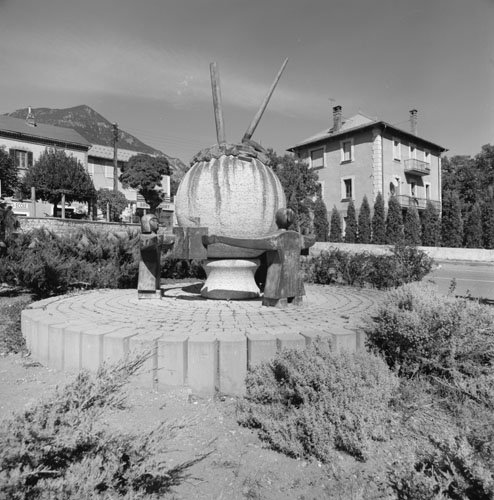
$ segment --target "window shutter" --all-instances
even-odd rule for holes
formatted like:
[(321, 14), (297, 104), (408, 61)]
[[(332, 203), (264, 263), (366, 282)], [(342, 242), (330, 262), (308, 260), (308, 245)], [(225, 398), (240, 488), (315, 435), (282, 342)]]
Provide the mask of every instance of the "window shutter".
[(33, 154), (32, 152), (28, 152), (28, 168), (32, 166), (33, 164)]

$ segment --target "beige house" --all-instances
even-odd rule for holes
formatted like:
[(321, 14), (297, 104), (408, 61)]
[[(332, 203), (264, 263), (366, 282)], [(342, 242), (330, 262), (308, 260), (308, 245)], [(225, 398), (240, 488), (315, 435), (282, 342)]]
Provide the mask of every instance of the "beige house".
[(318, 173), (322, 197), (329, 212), (334, 205), (345, 218), (349, 201), (353, 200), (357, 212), (364, 196), (367, 196), (371, 209), (378, 192), (382, 193), (386, 204), (391, 195), (396, 196), (404, 211), (413, 204), (420, 210), (424, 210), (428, 199), (440, 210), (441, 206), (441, 154), (447, 149), (417, 135), (417, 110), (410, 111), (409, 120), (409, 130), (402, 129), (379, 120), (368, 117), (361, 113), (349, 118), (343, 118), (341, 106), (334, 106), (333, 111), (333, 126), (314, 135), (289, 148), (299, 159), (305, 161)]
[[(25, 120), (6, 116), (0, 115), (0, 147), (4, 147), (7, 153), (10, 154), (19, 169), (19, 175), (23, 176), (27, 168), (37, 161), (46, 148), (54, 148), (63, 149), (65, 153), (78, 159), (86, 169), (88, 164), (88, 150), (92, 145), (74, 130), (40, 123), (36, 123), (35, 119), (30, 110)], [(28, 201), (12, 201), (13, 210), (17, 215), (26, 216), (33, 215), (42, 216), (49, 215), (51, 211), (49, 204), (39, 202), (34, 205)]]

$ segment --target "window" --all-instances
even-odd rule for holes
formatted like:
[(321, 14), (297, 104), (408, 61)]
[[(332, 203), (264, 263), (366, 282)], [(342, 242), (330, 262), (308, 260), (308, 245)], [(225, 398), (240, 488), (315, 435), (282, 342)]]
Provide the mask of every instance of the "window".
[(31, 166), (32, 166), (33, 162), (33, 153), (29, 151), (14, 149), (10, 149), (10, 155), (13, 159), (16, 166), (20, 169), (26, 169)]
[(113, 164), (112, 166), (105, 166), (105, 177), (113, 179), (114, 175), (113, 176), (114, 170)]
[(401, 161), (401, 144), (399, 140), (398, 139), (394, 139), (393, 142), (393, 159), (399, 161)]
[(411, 182), (410, 185), (410, 193), (412, 197), (416, 197), (416, 184), (415, 182)]
[(310, 166), (312, 169), (323, 168), (324, 166), (324, 148), (319, 148), (321, 149), (317, 149), (310, 152)]
[(426, 199), (429, 200), (431, 199), (431, 185), (430, 183), (426, 183), (425, 186), (425, 191)]
[(94, 164), (92, 163), (88, 163), (88, 167), (87, 168), (88, 173), (92, 178), (94, 175), (94, 169), (95, 171)]
[(353, 177), (343, 178), (341, 182), (341, 196), (343, 201), (347, 201), (353, 199), (354, 199), (354, 177), (352, 176)]
[(412, 159), (416, 159), (416, 146), (412, 144), (410, 144), (409, 147), (409, 158)]
[(424, 150), (424, 161), (429, 164), (431, 163), (430, 151), (426, 150)]
[(401, 195), (400, 194), (400, 189), (401, 181), (400, 177), (394, 177), (390, 184), (390, 192), (391, 196)]
[(348, 140), (342, 141), (340, 142), (341, 152), (341, 162), (349, 162), (353, 161), (354, 157), (354, 155), (353, 140)]

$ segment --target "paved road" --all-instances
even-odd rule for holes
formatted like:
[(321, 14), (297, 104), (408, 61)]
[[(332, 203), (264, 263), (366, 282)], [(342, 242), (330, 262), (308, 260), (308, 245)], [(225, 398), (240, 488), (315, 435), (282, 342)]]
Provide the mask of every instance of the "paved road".
[(468, 295), (469, 292), (473, 297), (484, 298), (494, 301), (494, 264), (474, 263), (461, 261), (438, 261), (439, 268), (433, 270), (425, 279), (429, 279), (435, 282), (442, 293), (447, 293), (453, 279), (456, 281), (456, 288), (454, 293), (457, 295)]

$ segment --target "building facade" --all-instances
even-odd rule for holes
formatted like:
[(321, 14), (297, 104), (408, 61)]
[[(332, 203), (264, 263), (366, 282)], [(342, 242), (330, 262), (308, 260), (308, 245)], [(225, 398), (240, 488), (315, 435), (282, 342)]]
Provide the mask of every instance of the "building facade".
[(299, 159), (308, 163), (311, 168), (317, 171), (321, 188), (321, 196), (330, 212), (334, 205), (345, 219), (349, 202), (353, 200), (357, 212), (365, 195), (371, 207), (379, 192), (383, 195), (386, 205), (390, 196), (395, 196), (404, 210), (414, 204), (419, 211), (424, 210), (429, 199), (440, 212), (441, 206), (441, 154), (447, 149), (417, 135), (417, 110), (411, 110), (409, 117), (410, 127), (409, 131), (398, 128), (385, 122), (370, 118), (360, 113), (348, 119), (343, 118), (341, 106), (334, 106), (333, 111), (333, 126), (289, 148)]

